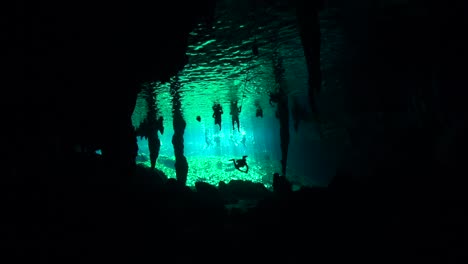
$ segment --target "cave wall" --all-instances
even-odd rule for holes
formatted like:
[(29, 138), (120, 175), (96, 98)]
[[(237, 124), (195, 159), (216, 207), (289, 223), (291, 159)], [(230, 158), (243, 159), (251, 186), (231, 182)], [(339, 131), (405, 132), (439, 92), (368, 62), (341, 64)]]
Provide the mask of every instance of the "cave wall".
[[(463, 179), (452, 173), (456, 168), (463, 169), (458, 162), (460, 151), (467, 146), (462, 139), (455, 135), (466, 129), (466, 110), (462, 107), (468, 95), (459, 87), (466, 87), (467, 82), (462, 73), (463, 63), (466, 59), (466, 24), (467, 4), (462, 1), (447, 3), (424, 1), (353, 1), (329, 0), (325, 7), (338, 9), (337, 23), (343, 28), (345, 43), (345, 57), (339, 61), (344, 69), (340, 78), (343, 84), (341, 90), (337, 91), (344, 100), (344, 110), (341, 114), (342, 125), (346, 128), (350, 136), (349, 154), (341, 173), (354, 176), (357, 181), (383, 186), (389, 189), (406, 185), (411, 190), (429, 187), (434, 189), (444, 186), (450, 189), (455, 186), (464, 186)], [(446, 142), (452, 146), (445, 148), (446, 155), (440, 155), (442, 142)]]
[(144, 81), (166, 81), (184, 66), (187, 61), (186, 51), (189, 32), (199, 23), (211, 23), (215, 0), (202, 1), (162, 1), (158, 2), (136, 1), (129, 3), (98, 3), (91, 1), (72, 3), (60, 1), (19, 1), (2, 4), (2, 16), (3, 42), (7, 45), (2, 50), (5, 79), (2, 85), (9, 91), (8, 96), (3, 97), (6, 129), (4, 145), (11, 166), (10, 173), (14, 176), (27, 175), (24, 181), (41, 179), (40, 168), (49, 169), (64, 160), (80, 146), (86, 146), (90, 149), (101, 149), (105, 160), (119, 172), (126, 170), (132, 166), (137, 147), (131, 122), (131, 116), (140, 86)]

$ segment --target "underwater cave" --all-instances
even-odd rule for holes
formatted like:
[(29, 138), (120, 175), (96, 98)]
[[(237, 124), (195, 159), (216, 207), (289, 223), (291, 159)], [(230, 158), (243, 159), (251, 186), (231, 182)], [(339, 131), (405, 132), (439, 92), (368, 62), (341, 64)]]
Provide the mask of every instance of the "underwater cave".
[[(131, 119), (136, 130), (146, 119), (163, 117), (165, 130), (163, 135), (155, 129), (150, 133), (159, 133), (160, 149), (156, 167), (170, 178), (176, 178), (174, 148), (170, 141), (175, 130), (172, 125), (173, 115), (173, 91), (170, 87), (176, 81), (180, 87), (180, 110), (186, 123), (184, 138), (184, 152), (188, 162), (187, 184), (192, 187), (198, 180), (217, 185), (220, 181), (245, 180), (261, 183), (270, 188), (274, 173), (282, 171), (282, 156), (280, 126), (287, 126), (286, 166), (285, 173), (295, 186), (327, 186), (333, 176), (346, 145), (343, 126), (327, 127), (315, 119), (308, 102), (308, 71), (294, 6), (273, 7), (263, 3), (218, 1), (211, 24), (201, 23), (189, 33), (187, 53), (188, 61), (175, 77), (165, 82), (144, 83), (144, 88), (140, 93)], [(277, 115), (278, 106), (269, 95), (283, 90), (286, 102), (285, 114), (291, 122), (282, 125)], [(137, 163), (150, 167), (150, 151), (148, 145), (148, 137), (138, 137), (138, 152)], [(239, 114), (239, 129), (232, 124), (231, 103), (236, 102), (243, 109)], [(230, 159), (239, 159), (247, 155), (248, 174), (237, 170)], [(212, 106), (219, 103), (225, 112), (221, 115), (222, 128), (215, 124)], [(337, 55), (323, 52), (322, 57), (330, 60)], [(324, 33), (329, 30), (325, 22)], [(329, 29), (338, 33), (340, 29)], [(149, 112), (154, 114), (149, 118)]]
[(85, 263), (138, 262), (157, 261), (175, 263), (205, 262), (209, 261), (306, 263), (322, 258), (339, 263), (385, 259), (397, 263), (411, 259), (417, 262), (465, 263), (467, 235), (466, 151), (467, 147), (466, 79), (468, 1), (370, 0), (259, 0), (139, 1), (119, 2), (42, 0), (2, 2), (1, 30), (2, 98), (3, 116), (2, 139), (1, 208), (0, 232), (10, 253), (40, 262), (51, 258), (76, 259)]

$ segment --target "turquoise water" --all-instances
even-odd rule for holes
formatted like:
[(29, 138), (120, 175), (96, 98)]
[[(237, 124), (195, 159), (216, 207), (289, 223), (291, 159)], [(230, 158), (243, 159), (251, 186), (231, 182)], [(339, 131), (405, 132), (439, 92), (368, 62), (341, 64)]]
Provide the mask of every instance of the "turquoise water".
[[(187, 158), (189, 166), (187, 185), (193, 186), (196, 181), (202, 181), (216, 185), (221, 181), (229, 182), (231, 180), (249, 180), (262, 183), (267, 187), (271, 186), (273, 173), (281, 171), (281, 158), (279, 128), (279, 123), (277, 119), (272, 117), (256, 118), (240, 116), (241, 127), (240, 132), (232, 129), (229, 115), (225, 114), (223, 123), (225, 123), (222, 129), (214, 125), (214, 119), (210, 117), (204, 118), (199, 122), (195, 119), (187, 120), (187, 126), (185, 132), (184, 153)], [(291, 126), (291, 137), (289, 149), (289, 160), (287, 168), (287, 175), (295, 184), (313, 186), (324, 184), (320, 177), (327, 173), (326, 168), (335, 168), (326, 160), (329, 159), (321, 146), (324, 142), (316, 140), (314, 133), (314, 124), (303, 124), (297, 134)], [(174, 166), (175, 158), (171, 140), (173, 135), (172, 124), (166, 122), (166, 129), (163, 135), (159, 134), (161, 142), (160, 154), (155, 168), (162, 171), (170, 178), (176, 178)], [(149, 167), (149, 152), (146, 139), (138, 138), (139, 152), (139, 162)], [(248, 156), (247, 161), (249, 168), (248, 174), (235, 169), (231, 159), (240, 159), (244, 155)], [(245, 145), (242, 141), (245, 136)]]

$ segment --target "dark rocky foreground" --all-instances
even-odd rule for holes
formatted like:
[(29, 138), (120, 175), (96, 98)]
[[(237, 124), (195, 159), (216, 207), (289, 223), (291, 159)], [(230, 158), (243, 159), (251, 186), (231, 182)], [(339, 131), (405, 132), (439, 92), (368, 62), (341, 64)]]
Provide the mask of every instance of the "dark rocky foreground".
[[(85, 262), (129, 261), (138, 263), (145, 261), (282, 261), (293, 263), (317, 259), (332, 261), (385, 259), (395, 261), (403, 258), (432, 260), (451, 256), (457, 259), (464, 254), (466, 225), (463, 202), (460, 197), (444, 198), (428, 191), (408, 190), (404, 192), (382, 186), (378, 188), (356, 184), (339, 174), (328, 188), (303, 188), (293, 192), (287, 181), (275, 181), (274, 190), (269, 190), (257, 183), (234, 181), (214, 186), (200, 182), (194, 188), (184, 187), (174, 179), (164, 180), (157, 172), (145, 167), (136, 167), (132, 178), (124, 181), (110, 171), (100, 156), (77, 154), (48, 171), (63, 180), (40, 185), (22, 185), (6, 191), (10, 206), (5, 207), (2, 219), (4, 237), (8, 242), (5, 248), (18, 257), (46, 259), (76, 259)], [(435, 249), (430, 254), (422, 251), (428, 248)]]

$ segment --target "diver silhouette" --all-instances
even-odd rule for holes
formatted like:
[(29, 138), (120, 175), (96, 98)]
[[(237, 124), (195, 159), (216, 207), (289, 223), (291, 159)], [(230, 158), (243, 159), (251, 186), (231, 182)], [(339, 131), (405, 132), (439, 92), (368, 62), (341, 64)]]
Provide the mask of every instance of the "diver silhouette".
[[(248, 173), (249, 168), (247, 164), (246, 159), (249, 156), (243, 156), (242, 159), (234, 160), (236, 159), (231, 159), (228, 161), (233, 161), (233, 163), (236, 169), (242, 172), (247, 173)], [(239, 168), (246, 167), (246, 170), (244, 171)]]
[(232, 122), (233, 130), (235, 130), (235, 123), (237, 123), (237, 127), (239, 132), (240, 132), (240, 128), (239, 115), (241, 111), (242, 107), (242, 106), (239, 107), (237, 106), (238, 102), (237, 100), (231, 102), (230, 114), (232, 117)]
[(212, 116), (215, 120), (215, 125), (219, 125), (219, 129), (221, 130), (221, 115), (223, 114), (223, 110), (221, 105), (219, 103), (215, 103), (212, 108), (214, 112)]

